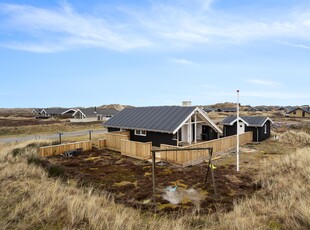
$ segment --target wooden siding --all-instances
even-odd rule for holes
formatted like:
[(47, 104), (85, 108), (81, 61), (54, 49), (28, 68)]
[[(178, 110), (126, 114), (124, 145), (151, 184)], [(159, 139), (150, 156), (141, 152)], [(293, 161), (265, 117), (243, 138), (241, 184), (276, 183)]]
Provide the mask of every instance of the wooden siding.
[(148, 142), (144, 143), (133, 141), (125, 140), (121, 140), (121, 155), (129, 156), (130, 157), (143, 160), (150, 159), (151, 157), (152, 142)]
[(83, 141), (81, 142), (77, 142), (65, 144), (55, 145), (51, 146), (41, 147), (39, 149), (39, 154), (41, 157), (45, 157), (62, 154), (63, 153), (67, 151), (74, 150), (80, 148), (82, 148), (83, 151), (91, 150), (92, 149), (92, 145), (91, 141)]
[[(168, 162), (180, 164), (185, 167), (186, 166), (197, 164), (208, 158), (208, 150), (191, 150), (187, 151), (178, 151), (164, 152), (160, 152), (160, 158)], [(199, 143), (184, 147), (182, 148), (200, 148), (213, 147), (213, 153), (219, 153), (230, 149), (236, 146), (236, 135), (231, 136), (214, 140)], [(246, 132), (246, 133), (239, 135), (241, 145), (247, 143), (252, 142), (253, 134), (252, 132)], [(176, 146), (166, 145), (162, 144), (160, 149), (170, 149), (177, 148)], [(183, 147), (178, 147), (181, 148)]]

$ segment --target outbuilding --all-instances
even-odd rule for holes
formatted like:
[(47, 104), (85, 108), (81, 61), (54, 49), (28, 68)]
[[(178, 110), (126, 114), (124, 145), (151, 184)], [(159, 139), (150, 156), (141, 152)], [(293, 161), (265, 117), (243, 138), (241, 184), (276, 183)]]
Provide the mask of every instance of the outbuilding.
[(198, 107), (188, 106), (155, 106), (151, 107), (143, 107), (125, 108), (103, 124), (108, 130), (108, 132), (126, 130), (130, 131), (130, 140), (142, 142), (152, 142), (154, 146), (160, 146), (160, 144), (165, 144), (178, 146), (195, 143), (199, 141), (205, 141), (219, 138), (222, 133), (222, 131), (207, 115), (203, 110)]
[(223, 125), (223, 136), (225, 137), (238, 134), (237, 133), (237, 128), (239, 129), (239, 134), (243, 134), (244, 132), (251, 131), (253, 132), (253, 141), (258, 142), (260, 142), (269, 138), (270, 137), (271, 129), (271, 124), (273, 124), (273, 122), (269, 117), (261, 116), (243, 116), (239, 117), (239, 127), (237, 127), (237, 120), (237, 116), (228, 116), (223, 120), (219, 123)]

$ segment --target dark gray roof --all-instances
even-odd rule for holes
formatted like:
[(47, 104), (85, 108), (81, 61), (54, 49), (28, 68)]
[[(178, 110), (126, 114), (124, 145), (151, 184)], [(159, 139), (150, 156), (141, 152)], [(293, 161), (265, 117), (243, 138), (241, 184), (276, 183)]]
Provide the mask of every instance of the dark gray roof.
[(212, 112), (216, 110), (212, 108), (203, 108), (204, 111), (208, 113), (208, 112)]
[(107, 116), (113, 116), (120, 111), (117, 110), (112, 108), (97, 108), (93, 107), (91, 108), (85, 108), (79, 109), (82, 113), (86, 115), (86, 117), (93, 117), (98, 115)]
[(310, 107), (297, 107), (292, 109), (287, 113), (290, 113), (297, 110), (297, 109), (301, 109), (302, 111), (306, 111), (304, 112), (310, 113)]
[[(249, 126), (262, 127), (265, 123), (268, 119), (269, 120), (272, 122), (270, 118), (263, 116), (240, 116), (241, 119), (246, 122)], [(220, 122), (220, 124), (225, 125), (233, 125), (230, 123), (234, 123), (237, 119), (237, 117), (235, 116), (229, 116), (225, 118), (225, 119)]]
[(70, 109), (68, 108), (45, 108), (47, 109), (43, 109), (45, 110), (47, 114), (55, 114), (59, 115), (68, 110)]
[(237, 108), (233, 107), (235, 108), (224, 108), (218, 109), (222, 112), (236, 112), (237, 110)]
[(172, 133), (175, 131), (196, 108), (196, 107), (169, 106), (168, 106), (159, 106), (155, 107), (144, 107), (126, 108), (121, 111), (104, 123), (104, 127), (109, 127), (129, 129), (142, 129), (144, 130), (161, 132)]

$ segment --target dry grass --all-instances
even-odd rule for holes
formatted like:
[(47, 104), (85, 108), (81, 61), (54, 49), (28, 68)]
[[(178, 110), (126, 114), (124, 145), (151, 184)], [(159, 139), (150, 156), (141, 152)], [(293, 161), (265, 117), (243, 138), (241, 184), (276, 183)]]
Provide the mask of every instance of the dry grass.
[(138, 210), (134, 210), (115, 203), (112, 197), (102, 192), (96, 192), (89, 188), (78, 188), (73, 181), (64, 182), (59, 179), (49, 178), (47, 172), (39, 166), (27, 163), (27, 159), (36, 154), (36, 150), (30, 147), (24, 148), (22, 153), (14, 157), (10, 152), (13, 148), (26, 146), (21, 144), (17, 146), (11, 146), (1, 149), (0, 166), (0, 229), (240, 229), (310, 229), (310, 148), (302, 149), (293, 154), (289, 154), (276, 158), (272, 161), (262, 161), (259, 178), (263, 188), (253, 196), (235, 203), (233, 211), (226, 213), (219, 211), (214, 215), (200, 216), (190, 214), (173, 219), (166, 216), (149, 216)]
[(294, 145), (301, 145), (299, 144), (306, 145), (310, 145), (310, 134), (305, 132), (300, 131), (296, 131), (291, 130), (287, 131), (279, 136), (279, 141), (283, 143)]
[(0, 135), (1, 137), (20, 136), (30, 135), (35, 134), (35, 135), (42, 134), (46, 134), (62, 132), (78, 131), (87, 130), (92, 130), (101, 129), (103, 128), (102, 123), (103, 122), (81, 123), (80, 123), (58, 122), (60, 123), (49, 124), (35, 125), (22, 126), (12, 127), (0, 127)]
[(246, 199), (235, 205), (234, 210), (226, 214), (220, 214), (216, 229), (310, 229), (310, 217), (309, 213), (310, 201), (310, 148), (306, 148), (299, 150), (295, 153), (290, 155), (286, 155), (273, 162), (266, 162), (261, 172), (260, 176), (263, 189), (251, 198)]

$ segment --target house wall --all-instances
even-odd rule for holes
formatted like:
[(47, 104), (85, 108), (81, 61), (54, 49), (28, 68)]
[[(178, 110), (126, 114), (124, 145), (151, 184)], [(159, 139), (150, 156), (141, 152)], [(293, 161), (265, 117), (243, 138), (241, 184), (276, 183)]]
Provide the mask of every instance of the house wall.
[(79, 111), (78, 110), (74, 116), (74, 119), (82, 119), (83, 117), (82, 113)]
[(237, 122), (235, 122), (232, 126), (224, 125), (224, 132), (223, 130), (224, 134), (223, 132), (224, 137), (233, 136), (231, 135), (236, 135), (237, 131), (236, 132), (237, 128)]
[(148, 142), (152, 142), (152, 145), (160, 147), (160, 144), (177, 145), (177, 140), (174, 139), (174, 135), (172, 134), (167, 133), (163, 133), (148, 131), (146, 132), (146, 136), (143, 136), (135, 135), (135, 131), (134, 130), (130, 130), (130, 139), (131, 141)]
[(182, 136), (181, 134), (182, 138), (181, 141), (184, 142), (189, 142), (190, 138), (189, 139), (188, 126), (189, 128), (188, 124), (186, 124), (181, 127), (181, 132)]
[[(294, 117), (310, 117), (310, 113), (308, 113), (300, 109), (296, 109), (296, 110), (291, 112), (290, 114), (289, 112), (289, 116)], [(305, 115), (304, 113), (305, 116), (303, 116), (303, 112), (305, 112)], [(295, 115), (294, 113), (295, 111)]]
[(246, 132), (249, 131), (253, 131), (253, 141), (256, 142), (260, 142), (265, 140), (269, 138), (271, 133), (271, 122), (269, 120), (265, 123), (267, 127), (266, 126), (267, 131), (265, 134), (265, 128), (264, 126), (260, 127), (246, 127)]

